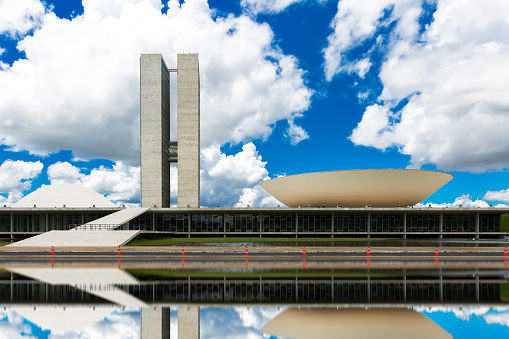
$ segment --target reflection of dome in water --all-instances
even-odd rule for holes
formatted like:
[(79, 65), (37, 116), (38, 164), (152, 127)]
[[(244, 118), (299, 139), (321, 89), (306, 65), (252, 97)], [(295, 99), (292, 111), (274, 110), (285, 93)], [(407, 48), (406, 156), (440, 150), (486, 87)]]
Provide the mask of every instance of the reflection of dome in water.
[(265, 181), (259, 185), (282, 203), (289, 207), (307, 206), (316, 207), (324, 204), (328, 207), (334, 207), (338, 204), (342, 207), (364, 207), (368, 205), (372, 207), (400, 207), (412, 206), (428, 197), (453, 178), (451, 174), (442, 172), (422, 170), (390, 169), (374, 169), (370, 170), (355, 170), (320, 172), (286, 176)]
[(401, 309), (386, 309), (382, 308), (368, 310), (343, 308), (339, 310), (333, 309), (305, 309), (289, 308), (279, 314), (262, 327), (261, 331), (267, 334), (287, 338), (320, 338), (324, 339), (333, 338), (348, 338), (365, 339), (382, 338), (401, 339), (405, 338), (420, 339), (452, 339), (453, 337), (429, 318), (413, 310)]
[(82, 329), (86, 327), (91, 326), (102, 320), (113, 312), (117, 308), (113, 307), (95, 307), (95, 310), (91, 307), (64, 307), (38, 306), (36, 307), (20, 307), (12, 308), (14, 311), (30, 322), (37, 325), (43, 330), (62, 331), (73, 331)]
[(113, 203), (102, 195), (89, 188), (77, 185), (67, 184), (56, 184), (52, 185), (45, 185), (24, 197), (11, 206), (15, 208), (31, 208), (35, 206), (42, 208), (66, 207), (69, 208), (87, 208), (95, 206), (99, 208), (110, 207), (116, 207)]

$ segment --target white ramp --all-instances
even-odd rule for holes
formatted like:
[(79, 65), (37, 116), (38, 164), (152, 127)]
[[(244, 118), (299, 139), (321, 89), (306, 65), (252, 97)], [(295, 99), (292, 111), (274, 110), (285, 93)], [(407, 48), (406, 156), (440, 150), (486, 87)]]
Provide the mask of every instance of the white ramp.
[(110, 214), (106, 216), (92, 221), (84, 225), (78, 226), (76, 230), (84, 230), (82, 229), (91, 230), (109, 230), (114, 229), (122, 225), (127, 223), (131, 220), (148, 210), (148, 208), (126, 208), (117, 212)]
[(114, 285), (138, 285), (139, 283), (133, 276), (123, 270), (113, 268), (89, 267), (85, 268), (75, 267), (50, 268), (46, 267), (10, 267), (4, 267), (14, 273), (53, 285), (69, 285), (94, 295), (122, 306), (141, 307), (148, 307), (144, 302)]
[(80, 231), (70, 230), (68, 231), (51, 231), (20, 241), (11, 244), (6, 246), (13, 247), (44, 247), (51, 248), (51, 246), (58, 247), (114, 247), (124, 245), (134, 238), (140, 231)]
[(126, 208), (119, 211), (77, 227), (73, 229), (65, 231), (50, 231), (6, 246), (15, 247), (114, 247), (124, 245), (134, 238), (140, 231), (123, 231), (114, 229), (127, 223), (131, 220), (148, 210), (148, 208)]

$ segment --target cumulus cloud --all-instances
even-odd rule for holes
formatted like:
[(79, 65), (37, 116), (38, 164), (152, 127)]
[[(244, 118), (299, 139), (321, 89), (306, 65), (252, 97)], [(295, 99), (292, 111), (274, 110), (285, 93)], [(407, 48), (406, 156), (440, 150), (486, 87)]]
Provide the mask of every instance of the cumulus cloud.
[[(469, 194), (465, 194), (457, 197), (453, 203), (419, 203), (414, 206), (419, 207), (429, 207), (430, 204), (433, 209), (434, 207), (443, 208), (447, 207), (450, 208), (457, 208), (461, 207), (466, 208), (478, 208), (476, 207), (485, 208), (490, 207), (489, 203), (483, 200), (479, 199), (473, 199)], [(507, 208), (507, 205), (502, 204), (498, 204), (492, 207), (503, 208)]]
[(262, 159), (253, 143), (248, 143), (243, 146), (242, 151), (234, 155), (226, 155), (216, 146), (212, 146), (203, 150), (201, 164), (202, 168), (201, 179), (201, 203), (205, 206), (215, 206), (219, 204), (222, 206), (227, 206), (244, 207), (248, 205), (259, 207), (275, 206), (279, 202), (271, 196), (260, 187), (258, 183), (269, 179), (268, 172)]
[(11, 339), (24, 338), (37, 338), (32, 332), (32, 330), (28, 324), (23, 322), (24, 319), (18, 314), (16, 312), (9, 309), (0, 311), (0, 338), (7, 338)]
[(509, 327), (509, 312), (506, 312), (502, 313), (490, 313), (483, 316), (483, 317), (488, 324), (497, 324)]
[(91, 170), (89, 174), (82, 173), (81, 169), (67, 162), (58, 162), (49, 166), (47, 170), (48, 178), (52, 184), (58, 184), (65, 183), (81, 185), (92, 189), (104, 195), (109, 199), (118, 204), (133, 204), (137, 205), (140, 201), (140, 168), (136, 166), (130, 166), (120, 162), (116, 163), (111, 169), (103, 166)]
[[(21, 39), (17, 48), (26, 53), (26, 59), (17, 60), (11, 65), (2, 64), (0, 71), (0, 87), (4, 90), (0, 99), (0, 125), (1, 143), (15, 151), (26, 150), (33, 154), (44, 155), (64, 149), (72, 150), (75, 157), (82, 159), (102, 158), (131, 165), (139, 165), (139, 57), (141, 53), (162, 53), (169, 67), (176, 66), (176, 53), (199, 52), (201, 85), (201, 139), (203, 148), (230, 142), (236, 144), (252, 138), (268, 138), (277, 120), (291, 120), (309, 108), (312, 92), (304, 83), (305, 72), (299, 68), (297, 59), (282, 52), (273, 42), (273, 32), (267, 24), (261, 24), (246, 16), (216, 17), (205, 0), (188, 0), (181, 4), (176, 0), (169, 1), (167, 13), (161, 13), (161, 2), (156, 0), (123, 0), (113, 1), (83, 0), (84, 14), (70, 20), (57, 18), (51, 11), (46, 12), (34, 33)], [(17, 1), (3, 1), (10, 6)]]
[(483, 316), (485, 317), (490, 314), (490, 307), (447, 307), (449, 308), (443, 307), (431, 307), (427, 308), (417, 307), (415, 310), (422, 313), (432, 313), (436, 312), (445, 313), (454, 313), (455, 317), (464, 321), (468, 321), (474, 316)]
[(270, 13), (274, 14), (283, 11), (288, 7), (293, 4), (298, 3), (305, 0), (242, 0), (241, 5), (244, 9), (256, 15), (262, 13)]
[(0, 196), (0, 203), (9, 205), (20, 199), (23, 195), (22, 191), (28, 190), (31, 188), (32, 180), (38, 177), (43, 168), (43, 164), (39, 161), (35, 162), (27, 162), (19, 160), (20, 161), (5, 160), (0, 166), (0, 193), (8, 195), (6, 196), (8, 197)]
[(509, 89), (509, 36), (499, 33), (509, 30), (509, 3), (493, 0), (481, 3), (477, 1), (437, 1), (431, 22), (425, 26), (420, 25), (419, 20), (431, 6), (431, 2), (399, 0), (378, 1), (366, 7), (366, 1), (343, 0), (338, 3), (338, 12), (332, 23), (334, 31), (324, 52), (326, 78), (330, 80), (339, 72), (351, 72), (357, 59), (349, 60), (350, 53), (358, 47), (371, 47), (362, 58), (373, 61), (373, 50), (383, 54), (378, 76), (382, 89), (376, 102), (369, 104), (360, 123), (353, 131), (350, 138), (354, 144), (384, 149), (394, 147), (403, 154), (410, 156), (410, 167), (418, 168), (425, 164), (435, 164), (439, 169), (479, 172), (509, 168), (509, 136), (504, 127), (509, 125), (509, 98), (505, 94)]
[(509, 189), (505, 189), (507, 190), (495, 191), (488, 191), (483, 197), (483, 199), (490, 201), (499, 201), (509, 203)]
[(296, 125), (293, 120), (289, 120), (289, 126), (287, 130), (287, 137), (289, 138), (292, 145), (295, 145), (304, 140), (309, 138), (309, 136), (307, 132), (300, 126)]
[(32, 29), (40, 26), (46, 10), (43, 4), (37, 0), (18, 0), (14, 1), (8, 0), (0, 0), (0, 34), (6, 34), (13, 38), (24, 35), (25, 34)]

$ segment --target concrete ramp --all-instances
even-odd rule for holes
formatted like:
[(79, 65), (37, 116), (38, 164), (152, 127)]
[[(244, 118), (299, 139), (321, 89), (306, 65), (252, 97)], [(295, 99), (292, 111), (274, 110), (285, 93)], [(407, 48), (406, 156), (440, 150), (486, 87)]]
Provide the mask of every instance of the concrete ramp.
[(124, 245), (134, 238), (141, 231), (78, 231), (71, 230), (67, 231), (50, 231), (6, 246), (13, 247), (44, 247), (51, 248), (51, 246), (58, 247), (114, 247)]
[(76, 227), (76, 230), (111, 230), (128, 223), (131, 220), (148, 210), (148, 208), (126, 208), (117, 212), (110, 214), (106, 216), (92, 221), (84, 225)]

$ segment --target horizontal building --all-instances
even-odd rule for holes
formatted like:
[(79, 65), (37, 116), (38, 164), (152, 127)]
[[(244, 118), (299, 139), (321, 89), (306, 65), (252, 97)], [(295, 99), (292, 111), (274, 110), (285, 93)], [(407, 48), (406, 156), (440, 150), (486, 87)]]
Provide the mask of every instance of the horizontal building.
[[(177, 236), (253, 236), (262, 237), (277, 236), (306, 237), (310, 236), (333, 237), (358, 236), (367, 237), (479, 237), (493, 237), (507, 234), (501, 231), (501, 216), (509, 213), (509, 209), (494, 208), (335, 208), (151, 208), (117, 228), (124, 230), (139, 230), (146, 233), (167, 233)], [(13, 208), (5, 207), (0, 209), (0, 237), (4, 239), (12, 238), (17, 239), (53, 230), (68, 230), (99, 218), (122, 209), (113, 207), (70, 208), (66, 207), (50, 208)]]

